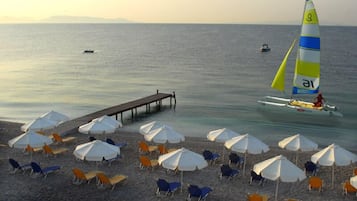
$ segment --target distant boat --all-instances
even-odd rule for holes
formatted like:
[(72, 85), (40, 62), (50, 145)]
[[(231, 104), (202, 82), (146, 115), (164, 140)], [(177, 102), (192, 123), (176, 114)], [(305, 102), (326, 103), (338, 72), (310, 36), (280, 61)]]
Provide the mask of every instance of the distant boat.
[(271, 50), (269, 46), (267, 45), (269, 44), (263, 44), (261, 48), (260, 49), (261, 52), (267, 52)]
[[(293, 86), (292, 95), (299, 94), (315, 94), (319, 93), (320, 79), (320, 36), (318, 19), (316, 11), (312, 0), (307, 0), (305, 4), (305, 8), (300, 37), (299, 47), (296, 60), (294, 80), (293, 81)], [(321, 106), (318, 106), (311, 102), (307, 102), (290, 98), (283, 98), (271, 96), (266, 96), (264, 100), (257, 101), (265, 108), (274, 111), (283, 111), (297, 114), (316, 115), (332, 117), (342, 117), (343, 115), (337, 111), (337, 107), (333, 105), (329, 105), (325, 104)], [(284, 83), (287, 60), (295, 44), (296, 40), (294, 40), (282, 62), (271, 85), (272, 88), (284, 92), (285, 88)]]
[(83, 53), (94, 53), (94, 50), (84, 50)]

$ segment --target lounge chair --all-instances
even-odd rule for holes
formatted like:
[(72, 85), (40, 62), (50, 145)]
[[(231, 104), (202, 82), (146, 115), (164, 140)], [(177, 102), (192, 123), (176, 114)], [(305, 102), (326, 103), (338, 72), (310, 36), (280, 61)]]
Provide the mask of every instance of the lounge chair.
[(247, 199), (249, 201), (268, 201), (268, 196), (266, 195), (261, 195), (257, 193), (252, 193), (254, 194), (248, 194)]
[(305, 169), (305, 173), (310, 173), (314, 176), (316, 176), (318, 170), (318, 166), (314, 163), (311, 161), (307, 161), (304, 165)]
[(146, 142), (142, 141), (141, 141), (138, 143), (139, 147), (139, 152), (146, 153), (150, 153), (154, 152), (158, 150), (158, 146), (153, 145), (149, 146)]
[(357, 175), (357, 168), (354, 168), (353, 172), (353, 176)]
[(141, 156), (139, 157), (140, 161), (140, 168), (152, 168), (153, 171), (154, 167), (158, 166), (158, 161), (156, 160), (152, 160), (150, 159), (146, 156)]
[(48, 178), (47, 177), (48, 174), (56, 171), (61, 169), (61, 167), (59, 166), (51, 166), (43, 168), (40, 167), (40, 165), (34, 162), (31, 162), (32, 173), (31, 174), (36, 176), (41, 175), (45, 176), (44, 177), (44, 178)]
[(91, 142), (95, 140), (96, 140), (96, 138), (92, 136), (91, 136), (87, 138), (89, 139), (88, 140)]
[(8, 159), (11, 166), (11, 172), (9, 172), (13, 174), (16, 173), (18, 171), (26, 172), (24, 171), (29, 170), (31, 169), (31, 167), (30, 163), (22, 165), (21, 165), (14, 159), (10, 158)]
[(244, 159), (237, 154), (232, 152), (231, 154), (230, 152), (229, 159), (229, 165), (233, 164), (237, 166), (238, 167), (242, 166), (244, 162)]
[(40, 147), (34, 148), (29, 145), (28, 144), (24, 150), (25, 153), (31, 153), (29, 154), (39, 152), (43, 151), (43, 147)]
[(264, 179), (261, 175), (260, 173), (259, 175), (257, 174), (252, 170), (251, 171), (250, 183), (249, 181), (250, 185), (251, 184), (255, 181), (259, 183), (259, 185), (262, 185), (262, 187), (264, 183)]
[(179, 182), (167, 182), (167, 181), (163, 179), (159, 179), (156, 181), (157, 185), (156, 195), (160, 195), (160, 192), (165, 192), (165, 195), (169, 195), (169, 194), (173, 195), (175, 191), (181, 187), (181, 183)]
[(168, 153), (168, 151), (165, 145), (161, 144), (159, 146), (158, 144), (158, 149), (160, 154), (164, 154)]
[(75, 137), (64, 137), (66, 138), (61, 137), (58, 133), (53, 133), (52, 136), (55, 142), (60, 143), (67, 143), (75, 141), (77, 138)]
[(64, 148), (52, 149), (50, 146), (46, 145), (44, 145), (43, 148), (44, 152), (47, 156), (51, 155), (56, 156), (63, 153), (68, 151), (70, 149)]
[(216, 163), (215, 162), (220, 156), (220, 155), (216, 153), (212, 153), (212, 152), (208, 150), (204, 150), (202, 154), (205, 160), (206, 160), (212, 164), (212, 163)]
[(228, 165), (227, 164), (223, 164), (223, 166), (222, 164), (220, 168), (221, 170), (220, 178), (221, 180), (224, 176), (225, 177), (229, 179), (231, 179), (237, 175), (238, 175), (239, 171), (240, 170), (233, 169)]
[(106, 186), (110, 186), (112, 187), (111, 191), (112, 190), (114, 189), (116, 184), (124, 182), (127, 178), (127, 177), (128, 176), (119, 174), (114, 176), (110, 178), (103, 173), (97, 173), (96, 175), (98, 179), (97, 187), (100, 188), (105, 188)]
[(351, 184), (349, 180), (348, 180), (343, 183), (342, 184), (343, 191), (343, 195), (348, 195), (346, 194), (352, 193), (356, 194), (357, 197), (357, 189), (353, 186)]
[(117, 161), (118, 161), (123, 158), (122, 155), (123, 154), (119, 155), (118, 155), (114, 158), (107, 160), (103, 158), (103, 161), (101, 162), (107, 162), (109, 167), (110, 165), (111, 167), (112, 162)]
[(188, 193), (189, 191), (188, 195), (187, 200), (191, 200), (192, 197), (197, 197), (198, 199), (198, 201), (204, 200), (206, 199), (208, 195), (212, 190), (210, 187), (203, 187), (201, 188), (196, 185), (189, 185), (188, 188)]
[(111, 139), (109, 138), (107, 138), (106, 141), (108, 144), (114, 145), (120, 148), (122, 148), (128, 145), (127, 144), (126, 142), (116, 143)]
[(233, 165), (232, 164), (237, 166), (238, 167), (242, 166), (244, 162), (244, 159), (237, 154), (232, 152), (231, 152), (228, 157), (229, 157), (229, 165)]
[(72, 180), (74, 185), (75, 184), (78, 185), (84, 183), (82, 182), (87, 182), (89, 184), (92, 179), (96, 178), (96, 174), (99, 173), (101, 173), (101, 171), (91, 171), (87, 173), (83, 172), (81, 169), (77, 168), (73, 168), (72, 171), (74, 175), (73, 180)]
[(170, 149), (167, 149), (165, 145), (161, 144), (160, 145), (159, 143), (158, 148), (160, 154), (165, 154), (176, 150), (178, 150), (174, 148)]
[(313, 189), (317, 189), (320, 193), (322, 190), (322, 188), (323, 182), (321, 178), (316, 176), (311, 176), (309, 179), (309, 190), (311, 191)]

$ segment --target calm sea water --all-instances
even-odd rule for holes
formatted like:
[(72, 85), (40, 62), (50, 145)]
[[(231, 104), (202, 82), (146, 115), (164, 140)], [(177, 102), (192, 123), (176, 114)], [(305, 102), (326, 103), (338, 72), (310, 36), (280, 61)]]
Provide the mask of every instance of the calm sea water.
[[(276, 145), (278, 140), (296, 133), (301, 133), (323, 146), (334, 143), (357, 151), (357, 109), (356, 104), (357, 92), (357, 53), (355, 49), (357, 45), (357, 27), (321, 27), (321, 89), (326, 99), (339, 107), (345, 117), (336, 125), (317, 125), (312, 122), (306, 124), (295, 122), (293, 118), (273, 120), (259, 112), (257, 101), (266, 95), (282, 95), (270, 88), (270, 84), (281, 61), (292, 41), (299, 33), (300, 26), (212, 25), (128, 24), (22, 24), (20, 25), (0, 25), (0, 90), (0, 119), (18, 122), (27, 122), (50, 110), (56, 110), (74, 118), (111, 106), (153, 94), (158, 89), (162, 92), (176, 92), (177, 104), (175, 110), (169, 109), (148, 116), (142, 115), (134, 122), (126, 124), (124, 129), (137, 130), (141, 124), (154, 120), (165, 122), (187, 136), (205, 137), (210, 130), (226, 127), (240, 133), (249, 133), (272, 145)], [(290, 83), (293, 71), (294, 57), (288, 60), (288, 73), (286, 82)], [(267, 53), (259, 53), (262, 42), (271, 45), (272, 51)], [(84, 49), (95, 49), (95, 54), (82, 54)], [(164, 104), (169, 105), (167, 100)]]

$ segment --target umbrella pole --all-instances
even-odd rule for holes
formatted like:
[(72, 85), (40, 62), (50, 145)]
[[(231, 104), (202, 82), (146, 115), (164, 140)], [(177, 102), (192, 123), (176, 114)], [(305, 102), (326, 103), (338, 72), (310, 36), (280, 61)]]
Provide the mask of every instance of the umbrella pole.
[(298, 161), (298, 157), (299, 151), (297, 151), (296, 156), (295, 164), (297, 165)]
[(222, 160), (224, 163), (225, 159), (225, 147), (223, 145), (222, 156)]
[(332, 166), (332, 190), (334, 187), (334, 172), (335, 162)]
[(246, 162), (247, 154), (247, 153), (246, 151), (244, 157), (243, 170), (243, 176), (245, 176), (245, 172), (246, 164), (247, 160)]
[(278, 201), (278, 193), (279, 183), (280, 179), (278, 177), (277, 181), (275, 193), (275, 201)]
[(183, 191), (183, 171), (181, 171), (181, 194)]

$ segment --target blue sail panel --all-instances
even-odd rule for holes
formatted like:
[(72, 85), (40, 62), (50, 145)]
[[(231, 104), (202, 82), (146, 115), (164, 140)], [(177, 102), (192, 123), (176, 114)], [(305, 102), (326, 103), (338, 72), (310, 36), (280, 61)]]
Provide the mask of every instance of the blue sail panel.
[(293, 87), (292, 90), (292, 94), (315, 94), (319, 92), (319, 88), (310, 90), (309, 89), (305, 89), (296, 87)]
[(303, 48), (312, 49), (320, 50), (320, 38), (316, 37), (301, 36), (300, 39), (300, 41), (299, 46)]

